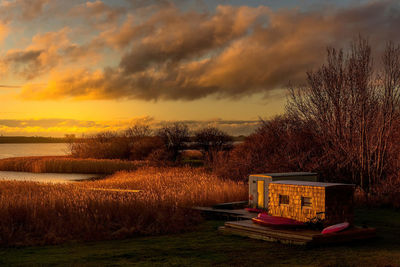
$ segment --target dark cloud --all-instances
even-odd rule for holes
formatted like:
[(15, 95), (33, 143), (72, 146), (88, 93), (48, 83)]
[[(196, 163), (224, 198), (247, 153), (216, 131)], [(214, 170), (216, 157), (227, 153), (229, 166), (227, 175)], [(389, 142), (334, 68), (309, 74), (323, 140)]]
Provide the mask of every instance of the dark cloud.
[(75, 70), (69, 75), (61, 75), (49, 81), (49, 85), (42, 88), (35, 86), (27, 85), (22, 92), (22, 97), (41, 99), (66, 97), (99, 99), (122, 98), (130, 98), (150, 100), (169, 99), (191, 100), (209, 96), (237, 98), (256, 93), (268, 93), (272, 90), (285, 87), (289, 81), (297, 83), (304, 81), (305, 72), (319, 65), (324, 60), (326, 46), (346, 47), (353, 38), (360, 34), (369, 38), (375, 51), (380, 51), (387, 40), (400, 41), (398, 30), (400, 26), (400, 5), (396, 0), (375, 2), (344, 8), (322, 8), (305, 11), (297, 9), (282, 9), (274, 11), (262, 6), (257, 8), (245, 7), (219, 6), (215, 11), (206, 13), (191, 10), (187, 11), (179, 9), (171, 3), (166, 7), (137, 22), (131, 16), (119, 29), (103, 32), (101, 36), (105, 42), (129, 50), (121, 58), (119, 66), (107, 68), (103, 71)]
[(135, 41), (131, 51), (122, 58), (120, 66), (126, 73), (135, 73), (146, 69), (156, 64), (171, 62), (176, 62), (201, 56), (213, 49), (223, 49), (233, 40), (237, 39), (245, 35), (249, 29), (253, 28), (255, 22), (262, 14), (266, 14), (267, 8), (237, 8), (226, 6), (225, 7), (219, 6), (214, 14), (198, 13), (193, 11), (187, 12), (182, 12), (175, 7), (164, 9), (150, 17), (146, 22), (133, 28), (133, 32), (138, 33), (136, 36), (132, 35)]
[(6, 57), (5, 60), (10, 62), (10, 61), (14, 62), (21, 63), (33, 62), (38, 60), (38, 58), (43, 51), (44, 50), (31, 50), (27, 51), (18, 51), (9, 53)]

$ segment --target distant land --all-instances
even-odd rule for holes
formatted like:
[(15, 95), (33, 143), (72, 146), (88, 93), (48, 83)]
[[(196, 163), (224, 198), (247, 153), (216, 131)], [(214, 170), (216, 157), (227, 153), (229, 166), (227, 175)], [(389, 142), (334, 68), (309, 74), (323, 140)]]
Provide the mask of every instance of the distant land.
[(69, 139), (65, 137), (48, 137), (28, 136), (0, 136), (0, 144), (9, 143), (64, 143), (68, 142)]
[[(0, 144), (13, 143), (67, 143), (71, 141), (71, 137), (51, 137), (31, 136), (0, 136)], [(234, 136), (232, 137), (234, 142), (241, 142), (245, 140), (246, 136), (242, 135), (238, 136)], [(81, 138), (78, 138), (74, 140), (77, 140)]]

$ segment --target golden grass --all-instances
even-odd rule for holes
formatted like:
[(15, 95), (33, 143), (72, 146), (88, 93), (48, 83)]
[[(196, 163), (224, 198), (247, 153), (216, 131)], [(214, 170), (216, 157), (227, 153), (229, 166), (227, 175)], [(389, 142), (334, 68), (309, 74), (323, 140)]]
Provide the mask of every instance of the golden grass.
[[(247, 188), (244, 184), (220, 179), (199, 169), (182, 168), (143, 168), (133, 172), (121, 172), (103, 180), (91, 181), (69, 184), (43, 184), (32, 182), (0, 181), (0, 245), (7, 245), (48, 244), (77, 239), (82, 240), (94, 240), (129, 237), (136, 235), (150, 235), (164, 233), (173, 233), (183, 231), (196, 224), (200, 219), (199, 215), (189, 207), (200, 205), (209, 205), (221, 202), (245, 200), (247, 196)], [(97, 189), (114, 189), (143, 190), (139, 192), (108, 191)]]
[(201, 151), (197, 150), (184, 150), (182, 153), (182, 157), (185, 157), (191, 159), (202, 159), (203, 157), (203, 155)]
[(134, 170), (139, 166), (144, 165), (144, 162), (134, 161), (124, 161), (116, 159), (111, 160), (109, 159), (79, 159), (70, 157), (58, 156), (45, 156), (41, 157), (20, 157), (0, 159), (0, 171), (16, 171), (40, 173), (44, 172), (63, 173), (79, 173), (102, 174), (108, 174), (124, 170), (131, 171), (129, 170)]

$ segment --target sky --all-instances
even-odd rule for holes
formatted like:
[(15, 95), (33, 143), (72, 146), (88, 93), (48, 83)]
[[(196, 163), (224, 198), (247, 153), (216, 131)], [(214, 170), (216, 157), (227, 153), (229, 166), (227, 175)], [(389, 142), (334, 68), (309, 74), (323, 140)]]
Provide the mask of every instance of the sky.
[(359, 35), (365, 36), (370, 42), (376, 54), (383, 49), (387, 41), (399, 42), (400, 14), (400, 2), (394, 0), (372, 1), (368, 0), (330, 1), (304, 0), (260, 1), (154, 0), (102, 0), (88, 1), (68, 0), (0, 0), (0, 135), (61, 136), (68, 134), (84, 134), (110, 130), (121, 130), (136, 123), (146, 123), (156, 128), (168, 122), (183, 121), (193, 129), (212, 125), (234, 135), (248, 134), (255, 130), (260, 119), (269, 119), (284, 112), (288, 84), (304, 84), (307, 72), (323, 64), (327, 46), (347, 49), (351, 41)]

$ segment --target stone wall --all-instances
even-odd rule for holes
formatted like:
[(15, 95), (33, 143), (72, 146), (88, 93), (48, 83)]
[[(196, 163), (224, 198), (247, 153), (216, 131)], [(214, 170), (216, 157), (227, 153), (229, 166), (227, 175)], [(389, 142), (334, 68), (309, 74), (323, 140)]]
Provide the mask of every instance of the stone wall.
[[(325, 187), (300, 185), (280, 184), (271, 183), (269, 186), (269, 201), (268, 210), (270, 215), (294, 219), (298, 221), (305, 222), (318, 216), (318, 218), (322, 219), (326, 225), (330, 225), (347, 221), (351, 223), (353, 222), (353, 198), (354, 190), (353, 186), (348, 185)], [(284, 195), (289, 196), (289, 204), (284, 204), (280, 203), (280, 195)], [(302, 197), (311, 200), (310, 206), (304, 206), (302, 203)]]
[[(315, 217), (316, 217), (318, 212), (326, 212), (325, 211), (325, 187), (305, 186), (297, 185), (275, 184), (269, 184), (269, 205), (268, 209), (270, 215), (284, 217), (294, 219), (302, 222), (306, 222)], [(311, 198), (311, 206), (309, 207), (302, 206), (302, 197), (306, 197)], [(280, 200), (279, 195), (285, 195), (289, 196), (289, 204), (280, 204)], [(321, 220), (325, 218), (325, 214), (323, 213), (320, 216)]]

